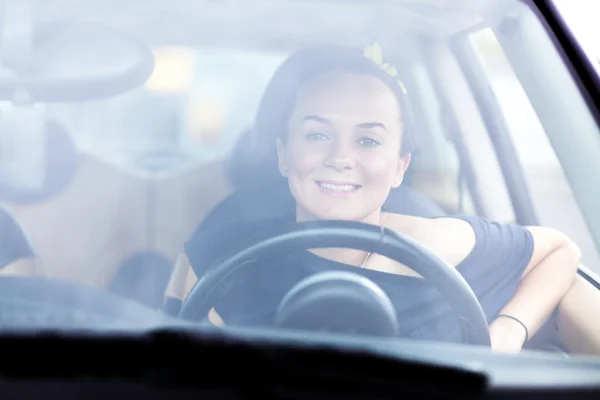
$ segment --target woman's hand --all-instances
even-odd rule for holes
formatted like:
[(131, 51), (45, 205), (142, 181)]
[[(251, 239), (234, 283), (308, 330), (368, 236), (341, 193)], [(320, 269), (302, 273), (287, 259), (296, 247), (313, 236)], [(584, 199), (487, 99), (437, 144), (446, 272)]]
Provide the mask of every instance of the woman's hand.
[(521, 324), (514, 320), (500, 317), (495, 320), (490, 326), (490, 338), (492, 351), (515, 354), (520, 352), (525, 342), (527, 335), (525, 328)]
[(214, 308), (211, 308), (208, 315), (208, 319), (210, 323), (216, 326), (222, 327), (226, 325), (221, 317)]

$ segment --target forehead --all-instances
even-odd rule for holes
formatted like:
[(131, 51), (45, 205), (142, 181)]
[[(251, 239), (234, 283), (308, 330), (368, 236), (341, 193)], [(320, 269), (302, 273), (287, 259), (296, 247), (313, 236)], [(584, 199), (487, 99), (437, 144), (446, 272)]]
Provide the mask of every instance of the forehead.
[(339, 72), (334, 72), (319, 75), (302, 85), (298, 93), (292, 118), (302, 118), (307, 115), (317, 115), (335, 119), (336, 117), (348, 119), (349, 118), (363, 121), (383, 121), (391, 124), (393, 120), (399, 122), (400, 106), (392, 90), (384, 83), (376, 77), (362, 74)]

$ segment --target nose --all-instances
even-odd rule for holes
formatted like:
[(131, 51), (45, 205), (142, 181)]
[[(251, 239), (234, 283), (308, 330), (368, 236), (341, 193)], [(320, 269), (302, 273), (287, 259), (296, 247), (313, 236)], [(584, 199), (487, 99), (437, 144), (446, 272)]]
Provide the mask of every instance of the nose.
[(331, 150), (326, 160), (325, 165), (329, 167), (333, 168), (341, 172), (344, 171), (354, 169), (356, 165), (356, 161), (355, 156), (352, 150), (350, 145), (337, 140), (337, 143), (335, 143), (331, 146)]

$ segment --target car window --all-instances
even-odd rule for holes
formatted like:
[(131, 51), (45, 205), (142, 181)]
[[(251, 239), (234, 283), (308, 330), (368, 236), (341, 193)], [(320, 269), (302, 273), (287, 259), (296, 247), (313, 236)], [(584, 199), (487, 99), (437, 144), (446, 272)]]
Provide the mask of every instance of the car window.
[(412, 72), (415, 88), (414, 103), (420, 105), (416, 108), (424, 114), (419, 114), (419, 134), (416, 139), (417, 149), (414, 156), (410, 178), (411, 187), (440, 204), (450, 214), (462, 213), (471, 214), (476, 214), (470, 189), (463, 178), (463, 174), (460, 156), (457, 150), (457, 144), (451, 140), (452, 136), (448, 131), (449, 127), (443, 117), (441, 104), (432, 82), (430, 73), (424, 65), (415, 65)]
[(501, 168), (484, 115), (479, 110), (477, 100), (477, 91), (471, 90), (469, 80), (470, 72), (464, 72), (459, 57), (453, 47), (452, 40), (427, 46), (426, 51), (430, 60), (428, 72), (434, 84), (439, 109), (431, 115), (438, 123), (447, 141), (452, 144), (458, 156), (457, 165), (457, 187), (462, 186), (463, 193), (470, 193), (462, 200), (472, 204), (470, 211), (480, 216), (506, 222), (515, 222), (516, 220)]
[[(600, 130), (587, 96), (530, 2), (511, 0), (299, 1), (163, 1), (39, 0), (31, 15), (15, 6), (0, 13), (0, 72), (0, 212), (21, 229), (18, 243), (28, 242), (17, 252), (8, 245), (18, 240), (0, 240), (0, 258), (7, 259), (6, 273), (21, 275), (25, 290), (5, 278), (0, 285), (40, 313), (19, 319), (0, 313), (0, 323), (75, 324), (100, 329), (133, 322), (149, 327), (162, 326), (168, 313), (194, 329), (222, 319), (226, 327), (263, 327), (279, 333), (297, 323), (311, 325), (305, 340), (336, 330), (370, 341), (375, 335), (466, 345), (491, 343), (490, 328), (523, 287), (524, 277), (542, 276), (554, 312), (514, 326), (527, 349), (561, 351), (569, 348), (558, 336), (559, 321), (570, 321), (570, 343), (587, 341), (589, 349), (600, 349), (600, 329), (592, 319), (600, 292), (593, 287), (562, 308), (557, 298), (568, 294), (564, 283), (575, 276), (580, 248), (584, 264), (600, 274)], [(532, 264), (548, 248), (566, 259), (552, 283), (552, 273), (531, 274)], [(230, 257), (264, 243), (274, 246), (288, 240), (283, 250), (255, 254), (239, 266), (222, 264)], [(541, 246), (523, 224), (555, 228), (571, 239), (544, 230), (550, 239)], [(340, 228), (282, 235), (300, 227), (324, 224)], [(342, 236), (358, 249), (340, 251), (336, 235)], [(535, 295), (519, 304), (532, 304), (545, 296)], [(76, 305), (62, 313), (66, 297)], [(316, 296), (301, 297), (308, 285)], [(385, 232), (399, 235), (383, 241)], [(28, 261), (22, 271), (13, 264)], [(40, 84), (54, 76), (54, 85)], [(305, 249), (326, 244), (326, 250)]]

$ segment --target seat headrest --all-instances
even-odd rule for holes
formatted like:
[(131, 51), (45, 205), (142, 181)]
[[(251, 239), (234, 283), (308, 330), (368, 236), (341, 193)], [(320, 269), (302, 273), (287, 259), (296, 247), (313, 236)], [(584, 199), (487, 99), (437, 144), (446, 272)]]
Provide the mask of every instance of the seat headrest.
[[(31, 143), (20, 140), (11, 140), (20, 132), (12, 132), (5, 130), (0, 133), (0, 145), (12, 144), (12, 148), (6, 154), (11, 157), (10, 162), (3, 164), (0, 174), (5, 176), (0, 181), (0, 200), (16, 203), (32, 203), (44, 200), (54, 195), (63, 189), (72, 181), (80, 161), (80, 155), (71, 137), (65, 128), (55, 120), (45, 119), (42, 123), (42, 129), (38, 136), (40, 148), (36, 149), (31, 147)], [(32, 178), (38, 181), (34, 186), (24, 178), (20, 178), (18, 174), (13, 175), (12, 171), (19, 170), (20, 163), (25, 163), (24, 168), (32, 168), (31, 174), (28, 178)]]

